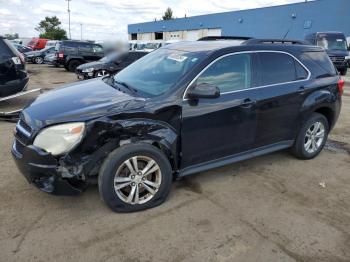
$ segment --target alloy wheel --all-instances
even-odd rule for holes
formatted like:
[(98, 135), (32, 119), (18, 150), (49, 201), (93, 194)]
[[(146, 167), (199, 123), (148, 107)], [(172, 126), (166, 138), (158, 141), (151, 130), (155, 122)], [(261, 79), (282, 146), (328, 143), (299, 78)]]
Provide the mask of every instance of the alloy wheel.
[(108, 76), (109, 74), (109, 72), (105, 70), (101, 70), (99, 71), (98, 71), (96, 75), (98, 76), (96, 77)]
[(325, 136), (325, 127), (323, 123), (321, 122), (314, 122), (316, 123), (312, 124), (306, 132), (304, 142), (304, 147), (307, 152), (311, 154), (315, 153), (321, 146), (324, 140)]
[(162, 176), (160, 168), (156, 161), (149, 157), (143, 156), (135, 156), (124, 161), (117, 171), (114, 180), (114, 188), (116, 193), (121, 200), (126, 203), (134, 205), (137, 204), (143, 204), (147, 202), (152, 199), (159, 189), (162, 181)]
[(43, 62), (43, 58), (41, 57), (37, 57), (36, 56), (35, 61), (37, 64), (42, 64)]

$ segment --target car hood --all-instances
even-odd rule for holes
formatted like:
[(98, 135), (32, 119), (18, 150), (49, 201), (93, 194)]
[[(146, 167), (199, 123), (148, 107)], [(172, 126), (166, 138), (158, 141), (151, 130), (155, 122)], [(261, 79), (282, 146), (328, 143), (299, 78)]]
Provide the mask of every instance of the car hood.
[(41, 95), (37, 98), (27, 107), (22, 111), (22, 115), (27, 123), (37, 130), (48, 125), (59, 123), (78, 121), (85, 121), (100, 117), (111, 113), (115, 114), (131, 110), (143, 108), (145, 104), (145, 99), (132, 96), (126, 93), (122, 92), (107, 84), (100, 78), (98, 78), (68, 85)]
[(95, 62), (91, 62), (80, 65), (77, 69), (80, 70), (88, 69), (89, 68), (99, 69), (107, 64), (108, 64), (108, 62), (96, 61)]

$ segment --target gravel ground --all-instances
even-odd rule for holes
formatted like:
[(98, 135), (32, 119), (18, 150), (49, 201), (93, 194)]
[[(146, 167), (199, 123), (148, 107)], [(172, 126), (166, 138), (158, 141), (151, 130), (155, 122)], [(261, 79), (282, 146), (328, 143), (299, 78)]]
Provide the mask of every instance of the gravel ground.
[[(144, 212), (128, 214), (113, 214), (100, 200), (97, 187), (91, 187), (82, 195), (75, 197), (58, 197), (45, 194), (28, 184), (16, 168), (10, 153), (14, 123), (0, 122), (0, 255), (0, 261), (186, 261), (350, 261), (350, 84), (350, 77), (346, 77), (347, 83), (341, 116), (326, 148), (317, 158), (311, 161), (299, 161), (284, 151), (260, 157), (189, 177), (174, 183), (169, 199), (161, 206)], [(41, 87), (45, 90), (77, 80), (75, 75), (46, 65), (27, 65), (31, 76), (30, 88)], [(17, 106), (30, 101), (31, 97), (14, 100), (14, 104), (3, 103), (0, 108)]]

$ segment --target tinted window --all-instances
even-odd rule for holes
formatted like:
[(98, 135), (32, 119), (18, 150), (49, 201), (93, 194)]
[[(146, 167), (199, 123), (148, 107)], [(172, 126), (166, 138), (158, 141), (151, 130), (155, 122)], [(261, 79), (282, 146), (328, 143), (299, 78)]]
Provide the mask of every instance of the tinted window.
[(64, 47), (69, 47), (73, 48), (78, 46), (78, 43), (76, 42), (63, 42), (62, 45), (66, 46)]
[[(260, 85), (262, 86), (290, 82), (298, 80), (296, 72), (297, 71), (296, 66), (296, 62), (294, 58), (287, 54), (279, 53), (272, 53), (265, 52), (267, 53), (260, 53), (258, 54), (260, 62), (260, 68), (259, 72), (260, 76)], [(305, 72), (303, 73), (302, 69), (298, 68), (298, 71), (300, 71), (301, 76), (305, 76)]]
[(251, 56), (248, 54), (239, 54), (225, 57), (217, 61), (201, 74), (197, 80), (197, 84), (204, 84), (202, 83), (213, 85), (218, 87), (222, 93), (227, 92), (240, 90), (249, 88), (251, 85)]
[(308, 75), (308, 72), (299, 62), (295, 61), (296, 73), (296, 80), (300, 80), (307, 79)]
[(317, 77), (326, 76), (333, 76), (337, 74), (336, 70), (332, 62), (326, 52), (322, 51), (317, 51), (319, 52), (306, 52), (302, 53), (301, 57), (300, 57), (304, 64), (311, 70), (313, 75), (317, 78)]
[(92, 45), (93, 51), (96, 52), (103, 52), (103, 50), (102, 46), (98, 45)]

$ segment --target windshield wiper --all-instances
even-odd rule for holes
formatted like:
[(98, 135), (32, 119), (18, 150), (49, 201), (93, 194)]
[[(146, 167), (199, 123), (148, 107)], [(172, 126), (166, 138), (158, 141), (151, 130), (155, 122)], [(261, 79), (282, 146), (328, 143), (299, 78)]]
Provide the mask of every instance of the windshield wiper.
[(126, 83), (121, 81), (118, 81), (113, 78), (113, 83), (115, 83), (122, 86), (130, 91), (135, 94), (136, 92), (137, 94), (138, 90), (132, 87)]

